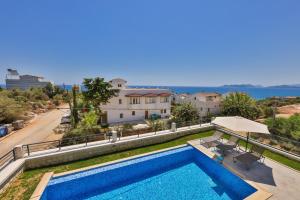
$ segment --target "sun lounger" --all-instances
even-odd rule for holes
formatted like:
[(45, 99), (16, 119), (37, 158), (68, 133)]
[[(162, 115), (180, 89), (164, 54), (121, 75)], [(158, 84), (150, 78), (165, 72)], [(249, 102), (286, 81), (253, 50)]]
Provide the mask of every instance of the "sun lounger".
[(225, 143), (221, 143), (217, 145), (216, 146), (217, 149), (221, 150), (223, 156), (225, 156), (225, 153), (228, 151), (232, 150), (236, 148), (238, 144), (239, 138), (235, 137), (236, 136), (231, 136), (227, 142)]
[(238, 161), (244, 164), (245, 165), (247, 170), (249, 170), (252, 164), (258, 161), (262, 161), (263, 163), (264, 158), (263, 153), (265, 149), (259, 146), (253, 145), (252, 146), (249, 153), (247, 152), (234, 157), (233, 156), (233, 160), (234, 162)]
[(220, 140), (223, 134), (222, 132), (216, 131), (215, 132), (212, 136), (211, 136), (200, 139), (200, 144), (209, 143), (210, 143)]

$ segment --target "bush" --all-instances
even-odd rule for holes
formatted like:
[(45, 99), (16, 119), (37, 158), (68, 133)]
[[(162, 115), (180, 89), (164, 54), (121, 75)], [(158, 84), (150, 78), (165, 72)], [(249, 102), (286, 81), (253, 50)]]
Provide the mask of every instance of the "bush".
[(278, 118), (272, 119), (274, 118), (269, 118), (264, 122), (268, 125), (269, 129), (272, 133), (296, 140), (300, 141), (300, 116), (299, 114), (295, 114), (297, 115), (294, 115), (289, 118)]
[(83, 129), (91, 129), (95, 127), (96, 125), (97, 127), (97, 123), (99, 119), (98, 115), (93, 111), (91, 111), (89, 112), (84, 114), (84, 115), (80, 123), (79, 122), (79, 127)]
[(57, 106), (61, 105), (60, 104), (63, 100), (63, 96), (60, 94), (56, 94), (53, 98), (53, 103)]
[(26, 106), (9, 97), (1, 92), (0, 95), (0, 123), (10, 123), (16, 120), (21, 119), (22, 119), (22, 117), (25, 112), (25, 110)]
[(123, 131), (133, 130), (131, 129), (133, 129), (133, 125), (128, 123), (124, 124), (123, 125)]
[(222, 102), (222, 113), (226, 116), (241, 116), (250, 119), (256, 119), (260, 116), (261, 112), (259, 108), (256, 104), (255, 100), (251, 98), (248, 94), (237, 92), (233, 92), (235, 93), (231, 93), (224, 98)]
[(188, 103), (184, 104), (181, 104), (176, 106), (173, 111), (173, 115), (175, 122), (182, 122), (195, 121), (199, 119), (198, 111), (197, 110), (192, 104)]

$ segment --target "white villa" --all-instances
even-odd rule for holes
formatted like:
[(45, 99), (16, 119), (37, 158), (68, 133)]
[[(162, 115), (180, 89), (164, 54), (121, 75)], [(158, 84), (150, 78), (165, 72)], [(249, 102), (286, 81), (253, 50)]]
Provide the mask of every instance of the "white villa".
[(49, 84), (54, 84), (51, 82), (46, 80), (42, 77), (41, 76), (25, 75), (20, 75), (17, 70), (11, 69), (7, 69), (6, 82), (6, 87), (7, 89), (11, 89), (18, 88), (24, 90), (35, 87), (44, 87), (48, 85)]
[(118, 78), (110, 81), (110, 83), (114, 89), (119, 89), (119, 93), (117, 97), (113, 97), (107, 104), (101, 106), (102, 110), (104, 113), (101, 119), (102, 123), (128, 123), (138, 121), (142, 121), (150, 118), (153, 114), (166, 118), (170, 116), (171, 102), (170, 101), (171, 92), (166, 89), (161, 89), (155, 88), (151, 89), (147, 88), (131, 88), (126, 85), (127, 81)]
[(218, 93), (208, 93), (204, 92), (202, 93), (197, 93), (189, 95), (187, 94), (176, 94), (173, 98), (174, 102), (179, 104), (186, 103), (190, 103), (198, 109), (199, 115), (200, 116), (204, 117), (208, 115), (209, 114), (219, 114), (221, 110), (220, 107), (221, 103), (222, 95)]

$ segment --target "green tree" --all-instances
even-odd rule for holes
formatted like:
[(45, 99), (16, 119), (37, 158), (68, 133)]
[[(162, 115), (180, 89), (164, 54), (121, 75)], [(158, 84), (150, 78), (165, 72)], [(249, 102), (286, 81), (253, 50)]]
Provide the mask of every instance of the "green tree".
[(289, 128), (291, 131), (291, 135), (294, 139), (299, 140), (300, 138), (300, 115), (298, 114), (296, 114), (292, 116), (289, 119)]
[(99, 116), (95, 113), (97, 112), (91, 111), (89, 112), (84, 114), (84, 116), (81, 122), (80, 121), (80, 125), (81, 127), (89, 129), (94, 127), (97, 126), (97, 123), (99, 119)]
[(274, 134), (279, 135), (290, 138), (298, 140), (300, 139), (300, 115), (298, 114), (296, 114), (288, 118), (284, 118), (280, 117), (273, 119), (274, 118), (269, 118), (264, 122), (268, 125), (270, 132), (271, 132)]
[(277, 135), (289, 135), (288, 126), (288, 119), (279, 117), (280, 118), (274, 118), (276, 119), (270, 118), (266, 119), (265, 122), (268, 126), (269, 129), (271, 133), (273, 133)]
[(72, 88), (72, 96), (73, 104), (69, 103), (71, 111), (73, 127), (76, 128), (79, 121), (78, 106), (77, 97), (77, 93), (79, 89), (79, 86), (75, 85)]
[(231, 93), (224, 98), (222, 102), (222, 113), (227, 116), (241, 116), (250, 119), (257, 119), (260, 115), (261, 111), (260, 110), (256, 104), (255, 100), (254, 100), (248, 95), (244, 93), (236, 92), (232, 93)]
[(183, 103), (185, 104), (180, 104), (175, 106), (173, 112), (173, 116), (176, 122), (184, 122), (195, 121), (199, 119), (198, 111), (197, 110), (192, 104), (188, 103)]
[(54, 86), (50, 83), (48, 83), (42, 90), (49, 98), (53, 98), (54, 95), (55, 97)]
[(54, 96), (58, 94), (62, 94), (61, 95), (66, 91), (60, 87), (56, 85), (53, 87), (54, 92)]
[(84, 91), (82, 93), (85, 101), (88, 103), (92, 104), (97, 114), (101, 114), (101, 110), (100, 105), (104, 103), (108, 103), (111, 98), (118, 95), (119, 90), (115, 89), (113, 89), (110, 83), (104, 81), (104, 79), (99, 77), (97, 77), (93, 79), (89, 78), (84, 79), (83, 83), (84, 87)]

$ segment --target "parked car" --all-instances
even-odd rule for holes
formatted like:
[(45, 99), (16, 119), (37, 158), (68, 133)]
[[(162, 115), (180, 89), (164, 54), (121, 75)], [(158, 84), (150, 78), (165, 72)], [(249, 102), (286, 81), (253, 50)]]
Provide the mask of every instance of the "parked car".
[(8, 134), (8, 128), (5, 126), (0, 126), (0, 137), (2, 137)]
[(67, 113), (63, 116), (62, 117), (60, 121), (60, 124), (70, 124), (71, 122), (71, 114), (69, 113)]
[(71, 122), (71, 115), (67, 114), (68, 115), (64, 115), (61, 119), (61, 124), (70, 124)]

